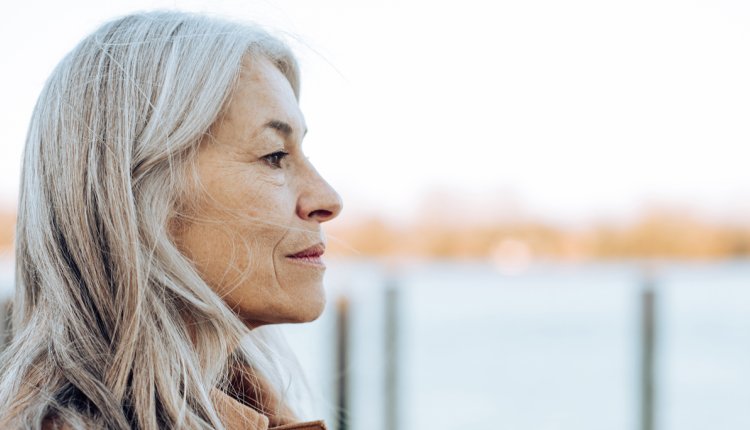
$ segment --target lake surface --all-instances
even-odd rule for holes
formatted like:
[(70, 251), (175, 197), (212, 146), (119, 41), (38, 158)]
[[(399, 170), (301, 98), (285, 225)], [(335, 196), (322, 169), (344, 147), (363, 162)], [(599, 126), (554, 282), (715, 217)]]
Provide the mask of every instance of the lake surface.
[[(345, 294), (351, 301), (351, 397), (350, 430), (384, 430), (385, 319), (384, 285), (395, 284), (399, 293), (399, 423), (402, 430), (468, 429), (593, 430), (637, 430), (638, 422), (639, 297), (645, 281), (639, 264), (537, 265), (522, 273), (507, 276), (489, 264), (452, 262), (416, 264), (393, 271), (371, 262), (331, 262), (327, 276), (329, 305), (323, 316), (313, 324), (282, 326), (303, 367), (318, 401), (315, 416), (325, 415), (330, 427), (334, 424), (333, 386), (336, 380), (334, 365), (335, 300)], [(743, 261), (714, 264), (661, 264), (655, 272), (655, 290), (657, 294), (657, 430), (749, 429), (750, 421), (750, 264)], [(12, 278), (10, 262), (0, 259), (0, 284), (9, 286)]]
[[(465, 263), (421, 264), (391, 275), (375, 264), (334, 264), (329, 270), (328, 282), (332, 303), (339, 294), (352, 296), (352, 393), (351, 428), (358, 430), (383, 429), (384, 387), (383, 286), (395, 279), (400, 291), (400, 428), (412, 430), (471, 428), (481, 429), (588, 430), (636, 430), (639, 422), (639, 298), (645, 281), (639, 264), (601, 264), (578, 266), (538, 266), (514, 276), (503, 275), (490, 265)], [(750, 264), (741, 262), (704, 265), (662, 264), (655, 272), (655, 289), (657, 296), (657, 430), (750, 429)], [(323, 318), (310, 325), (285, 327), (313, 383), (323, 388), (321, 397), (332, 399), (334, 306), (329, 306)]]

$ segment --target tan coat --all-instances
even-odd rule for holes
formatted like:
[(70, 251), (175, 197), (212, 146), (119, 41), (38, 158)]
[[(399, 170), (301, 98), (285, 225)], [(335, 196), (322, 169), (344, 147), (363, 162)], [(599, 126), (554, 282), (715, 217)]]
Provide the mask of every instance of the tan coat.
[(266, 378), (256, 373), (252, 367), (247, 366), (236, 372), (231, 384), (241, 397), (240, 401), (217, 389), (211, 392), (212, 399), (225, 427), (230, 430), (327, 430), (324, 421), (299, 422), (292, 411), (278, 399)]
[(228, 430), (327, 430), (324, 421), (299, 422), (294, 422), (290, 419), (279, 416), (273, 415), (268, 416), (260, 413), (234, 399), (220, 391), (216, 390), (213, 397), (218, 410), (222, 413), (222, 421)]

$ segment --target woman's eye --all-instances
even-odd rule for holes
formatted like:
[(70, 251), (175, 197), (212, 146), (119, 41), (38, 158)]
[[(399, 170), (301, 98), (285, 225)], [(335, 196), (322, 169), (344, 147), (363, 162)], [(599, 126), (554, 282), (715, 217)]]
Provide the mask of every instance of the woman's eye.
[(261, 157), (269, 166), (275, 169), (281, 168), (281, 160), (289, 154), (282, 151), (278, 151)]

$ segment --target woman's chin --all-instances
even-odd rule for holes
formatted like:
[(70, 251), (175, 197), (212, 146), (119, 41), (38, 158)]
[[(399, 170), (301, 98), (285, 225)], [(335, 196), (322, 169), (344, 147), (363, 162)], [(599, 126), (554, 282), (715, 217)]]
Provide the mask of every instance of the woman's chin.
[(255, 310), (251, 310), (241, 311), (238, 316), (242, 319), (245, 325), (252, 329), (263, 325), (289, 323), (302, 323), (311, 322), (319, 318), (325, 309), (326, 299), (322, 286), (315, 294), (307, 294), (303, 297), (296, 298), (288, 302), (264, 307), (263, 311)]
[(307, 299), (305, 303), (301, 304), (288, 314), (286, 323), (303, 323), (315, 321), (319, 318), (325, 309), (326, 301), (325, 295), (321, 293), (316, 297)]

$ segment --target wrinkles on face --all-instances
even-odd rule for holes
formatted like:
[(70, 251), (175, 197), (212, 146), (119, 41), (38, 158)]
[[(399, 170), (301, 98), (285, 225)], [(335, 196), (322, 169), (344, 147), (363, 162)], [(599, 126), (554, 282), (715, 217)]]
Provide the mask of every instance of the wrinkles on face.
[[(335, 215), (340, 209), (338, 198), (330, 199), (335, 193), (319, 175), (301, 149), (301, 142), (306, 126), (292, 89), (282, 74), (266, 59), (246, 61), (230, 103), (199, 147), (196, 163), (197, 175), (200, 179), (199, 202), (189, 216), (190, 222), (180, 230), (176, 242), (184, 254), (192, 260), (203, 279), (250, 326), (279, 322), (300, 322), (315, 319), (322, 311), (325, 300), (322, 284), (324, 266), (306, 263), (292, 256), (322, 243), (321, 218), (312, 215), (316, 208), (326, 206), (324, 212)], [(283, 151), (283, 156), (268, 156)]]

